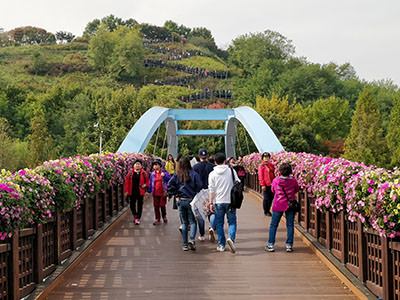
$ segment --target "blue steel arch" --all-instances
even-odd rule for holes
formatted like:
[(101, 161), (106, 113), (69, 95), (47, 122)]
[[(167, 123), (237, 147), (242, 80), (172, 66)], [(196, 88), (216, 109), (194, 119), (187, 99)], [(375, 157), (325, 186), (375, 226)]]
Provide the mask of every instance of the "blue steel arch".
[[(259, 152), (276, 152), (283, 151), (284, 149), (274, 133), (265, 121), (261, 117), (258, 113), (251, 108), (246, 106), (232, 109), (171, 109), (157, 106), (148, 110), (135, 124), (119, 147), (118, 152), (143, 152), (157, 128), (165, 121), (166, 122), (168, 143), (168, 152), (176, 156), (178, 151), (178, 136), (183, 135), (205, 135), (221, 135), (225, 136), (226, 152), (227, 156), (235, 156), (236, 134), (237, 122), (242, 123), (244, 127), (250, 135)], [(225, 121), (225, 130), (179, 130), (177, 120), (218, 120)]]

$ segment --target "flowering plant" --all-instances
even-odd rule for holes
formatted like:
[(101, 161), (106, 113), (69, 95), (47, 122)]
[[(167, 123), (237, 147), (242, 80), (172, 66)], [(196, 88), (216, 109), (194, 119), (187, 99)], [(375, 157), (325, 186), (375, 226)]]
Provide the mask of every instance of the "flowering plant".
[(19, 185), (22, 196), (23, 194), (24, 201), (30, 210), (30, 218), (32, 222), (37, 223), (44, 223), (47, 219), (51, 218), (54, 213), (55, 209), (54, 203), (54, 198), (55, 194), (54, 189), (49, 180), (36, 173), (30, 169), (24, 169), (15, 173), (10, 176), (11, 181)]
[[(400, 170), (391, 171), (373, 166), (367, 166), (361, 163), (351, 162), (341, 158), (337, 159), (304, 153), (279, 152), (272, 155), (272, 161), (276, 166), (275, 170), (276, 176), (279, 176), (279, 165), (283, 163), (291, 163), (293, 170), (293, 176), (297, 179), (299, 186), (307, 191), (310, 199), (314, 199), (316, 208), (322, 211), (328, 210), (334, 213), (345, 211), (349, 220), (354, 222), (358, 219), (366, 225), (378, 231), (380, 235), (384, 235), (389, 237), (400, 236)], [(243, 165), (249, 174), (256, 174), (261, 161), (261, 153), (253, 153), (243, 158)]]
[(32, 221), (30, 214), (30, 210), (27, 206), (19, 185), (18, 185), (11, 181), (11, 173), (4, 170), (2, 170), (0, 178), (0, 240), (3, 240), (7, 237), (11, 237), (13, 231), (19, 228), (22, 228), (26, 225)]

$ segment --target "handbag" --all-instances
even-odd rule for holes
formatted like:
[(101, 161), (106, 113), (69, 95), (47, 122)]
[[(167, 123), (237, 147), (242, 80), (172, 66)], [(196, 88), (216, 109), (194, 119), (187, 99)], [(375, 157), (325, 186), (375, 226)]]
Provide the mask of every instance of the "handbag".
[(231, 173), (233, 182), (233, 186), (231, 190), (231, 205), (230, 203), (231, 208), (240, 209), (243, 201), (244, 196), (243, 195), (243, 186), (240, 181), (236, 181), (234, 175), (232, 167), (231, 169)]
[(301, 208), (299, 202), (295, 199), (289, 199), (289, 198), (283, 186), (281, 186), (282, 189), (285, 195), (289, 202), (289, 206), (287, 210), (288, 211), (299, 212)]

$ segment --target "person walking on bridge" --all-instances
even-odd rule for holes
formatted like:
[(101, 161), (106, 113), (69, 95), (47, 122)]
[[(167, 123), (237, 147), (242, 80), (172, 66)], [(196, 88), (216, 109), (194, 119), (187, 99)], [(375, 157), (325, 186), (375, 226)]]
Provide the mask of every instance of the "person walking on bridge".
[(291, 177), (292, 171), (291, 165), (287, 163), (282, 163), (279, 168), (279, 172), (281, 176), (275, 178), (272, 183), (272, 191), (275, 193), (272, 210), (272, 216), (270, 226), (268, 243), (264, 250), (271, 252), (275, 252), (274, 248), (276, 232), (281, 218), (284, 212), (286, 217), (287, 236), (286, 243), (286, 252), (293, 252), (294, 228), (294, 220), (295, 212), (289, 209), (289, 199), (296, 199), (296, 195), (299, 191), (299, 186), (297, 181), (292, 175)]
[(136, 160), (133, 165), (133, 169), (128, 173), (125, 179), (124, 187), (124, 191), (125, 197), (129, 197), (130, 207), (136, 225), (140, 225), (140, 219), (142, 215), (143, 205), (143, 201), (146, 190), (149, 186), (149, 178), (147, 174), (143, 169), (141, 160)]
[(274, 170), (275, 167), (271, 161), (271, 154), (265, 151), (262, 155), (262, 163), (258, 168), (258, 172), (259, 182), (261, 186), (263, 193), (263, 208), (265, 216), (271, 216), (270, 210), (274, 196), (273, 192), (271, 190), (271, 186), (272, 182), (275, 177)]
[[(175, 196), (177, 203), (182, 224), (183, 251), (196, 250), (195, 241), (197, 226), (194, 214), (193, 214), (190, 203), (198, 192), (202, 189), (202, 183), (200, 177), (191, 167), (190, 160), (187, 156), (183, 156), (179, 161), (179, 166), (174, 174), (168, 183), (168, 193), (169, 197)], [(189, 222), (190, 224), (190, 235), (188, 241), (188, 232)]]
[[(199, 154), (200, 162), (193, 166), (193, 170), (199, 174), (203, 184), (202, 189), (208, 189), (208, 181), (209, 175), (214, 169), (215, 165), (208, 162), (208, 154), (207, 149), (203, 148), (199, 150)], [(213, 212), (209, 216), (210, 225), (209, 232), (210, 237), (210, 241), (215, 241), (215, 216)], [(204, 234), (205, 236), (205, 220), (199, 218), (197, 220), (199, 228), (199, 234), (200, 232), (199, 238), (200, 242), (205, 240)]]
[[(149, 191), (153, 196), (153, 200), (155, 215), (155, 221), (152, 225), (157, 225), (161, 224), (161, 215), (165, 224), (168, 222), (167, 217), (166, 206), (167, 184), (171, 177), (169, 173), (164, 169), (162, 169), (162, 164), (160, 160), (156, 159), (153, 163), (153, 171), (150, 176), (150, 180)], [(161, 209), (161, 214), (159, 213)]]
[(168, 154), (167, 163), (166, 161), (165, 167), (166, 171), (172, 176), (175, 172), (176, 168), (176, 163), (172, 155), (173, 154)]
[[(226, 164), (226, 156), (222, 153), (217, 153), (215, 156), (215, 161), (217, 165), (209, 175), (209, 179), (210, 207), (211, 211), (215, 211), (216, 225), (218, 240), (218, 244), (217, 251), (223, 252), (227, 243), (232, 253), (236, 253), (236, 248), (234, 244), (237, 230), (236, 209), (231, 207), (231, 190), (234, 183), (232, 179), (232, 171), (236, 182), (240, 181), (235, 171)], [(225, 239), (224, 226), (225, 214), (227, 217), (229, 228), (229, 238)]]

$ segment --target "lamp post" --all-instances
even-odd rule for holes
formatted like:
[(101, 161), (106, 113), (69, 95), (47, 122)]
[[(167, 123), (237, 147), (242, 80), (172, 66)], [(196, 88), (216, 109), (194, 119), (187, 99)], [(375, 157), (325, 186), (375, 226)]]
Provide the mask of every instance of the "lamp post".
[(99, 123), (97, 123), (92, 126), (95, 128), (99, 128), (100, 130), (99, 143), (99, 154), (103, 153), (102, 152), (102, 138), (103, 130), (100, 129), (99, 125)]

